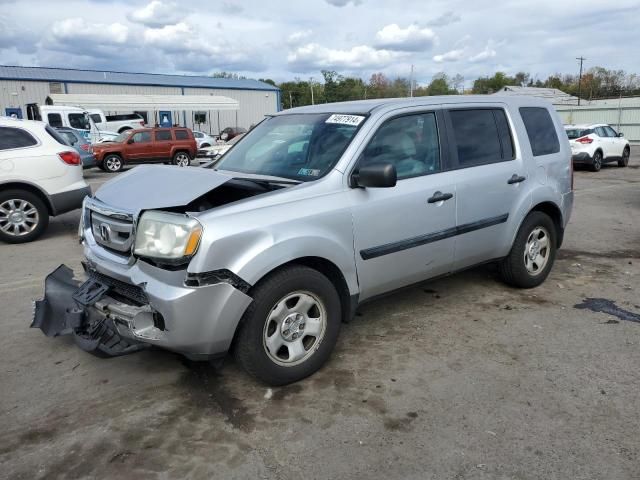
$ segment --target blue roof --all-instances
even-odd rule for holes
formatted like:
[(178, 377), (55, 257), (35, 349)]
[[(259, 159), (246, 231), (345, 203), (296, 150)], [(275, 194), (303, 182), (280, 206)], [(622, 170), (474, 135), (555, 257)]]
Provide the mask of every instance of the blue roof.
[(202, 76), (174, 75), (86, 70), (40, 67), (0, 66), (0, 79), (31, 81), (108, 84), (157, 86), (170, 87), (255, 90), (263, 90), (276, 91), (280, 89), (267, 83), (249, 79), (237, 79), (217, 78)]

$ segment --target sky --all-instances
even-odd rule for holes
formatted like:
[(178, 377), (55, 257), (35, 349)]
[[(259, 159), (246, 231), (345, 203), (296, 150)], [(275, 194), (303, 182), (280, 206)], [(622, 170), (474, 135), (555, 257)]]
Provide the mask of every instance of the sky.
[(417, 83), (426, 85), (437, 72), (463, 76), (468, 86), (475, 78), (501, 71), (512, 74), (522, 70), (541, 80), (554, 73), (578, 73), (578, 56), (586, 57), (585, 69), (595, 66), (640, 73), (640, 36), (637, 23), (640, 16), (640, 0), (593, 1), (532, 0), (450, 0), (444, 1), (406, 0), (393, 2), (380, 0), (150, 0), (0, 0), (0, 64), (140, 72), (205, 75), (220, 71), (234, 72), (252, 78), (271, 78), (279, 82), (295, 78), (321, 80), (321, 70), (326, 69), (367, 79), (373, 72), (383, 72), (389, 77), (408, 76), (413, 64)]

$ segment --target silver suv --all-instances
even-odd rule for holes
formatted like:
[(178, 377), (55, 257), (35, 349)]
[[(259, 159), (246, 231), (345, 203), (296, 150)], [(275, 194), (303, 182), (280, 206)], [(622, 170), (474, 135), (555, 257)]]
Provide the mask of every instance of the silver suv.
[(140, 166), (105, 184), (84, 206), (80, 232), (86, 258), (84, 284), (73, 279), (73, 272), (63, 265), (46, 278), (44, 299), (37, 302), (33, 325), (49, 336), (71, 333), (81, 348), (105, 356), (124, 354), (153, 345), (179, 352), (192, 359), (218, 359), (232, 349), (241, 366), (264, 382), (275, 385), (296, 381), (313, 373), (326, 362), (336, 342), (341, 323), (352, 317), (358, 305), (390, 290), (496, 260), (503, 278), (511, 286), (530, 288), (541, 284), (549, 273), (562, 240), (573, 204), (571, 152), (563, 127), (550, 103), (526, 97), (465, 96), (373, 100), (297, 108), (269, 117), (253, 129), (210, 169)]

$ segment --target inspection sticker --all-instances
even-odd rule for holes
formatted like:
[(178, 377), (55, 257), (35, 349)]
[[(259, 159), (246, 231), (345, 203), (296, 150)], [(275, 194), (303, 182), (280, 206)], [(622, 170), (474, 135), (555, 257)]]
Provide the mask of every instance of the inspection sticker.
[(346, 125), (357, 126), (363, 121), (365, 117), (356, 115), (336, 114), (332, 114), (324, 123), (337, 124), (341, 124)]
[(298, 175), (305, 176), (312, 176), (316, 177), (320, 175), (320, 170), (318, 169), (310, 169), (302, 168), (298, 171)]

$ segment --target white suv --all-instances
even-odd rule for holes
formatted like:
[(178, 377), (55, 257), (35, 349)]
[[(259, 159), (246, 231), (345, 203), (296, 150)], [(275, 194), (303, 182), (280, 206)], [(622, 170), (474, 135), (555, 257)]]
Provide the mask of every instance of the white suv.
[(617, 161), (619, 167), (627, 167), (630, 154), (630, 148), (629, 143), (624, 137), (622, 133), (618, 133), (610, 126), (606, 124), (592, 124), (586, 125), (565, 125), (565, 129), (571, 145), (573, 165), (588, 165), (594, 171), (599, 171), (603, 163), (607, 163)]
[(80, 207), (85, 196), (91, 194), (90, 188), (83, 179), (82, 163), (79, 154), (65, 143), (64, 139), (50, 126), (42, 122), (0, 117), (0, 241), (11, 243), (22, 243), (34, 240), (46, 229), (50, 216), (58, 215)]

